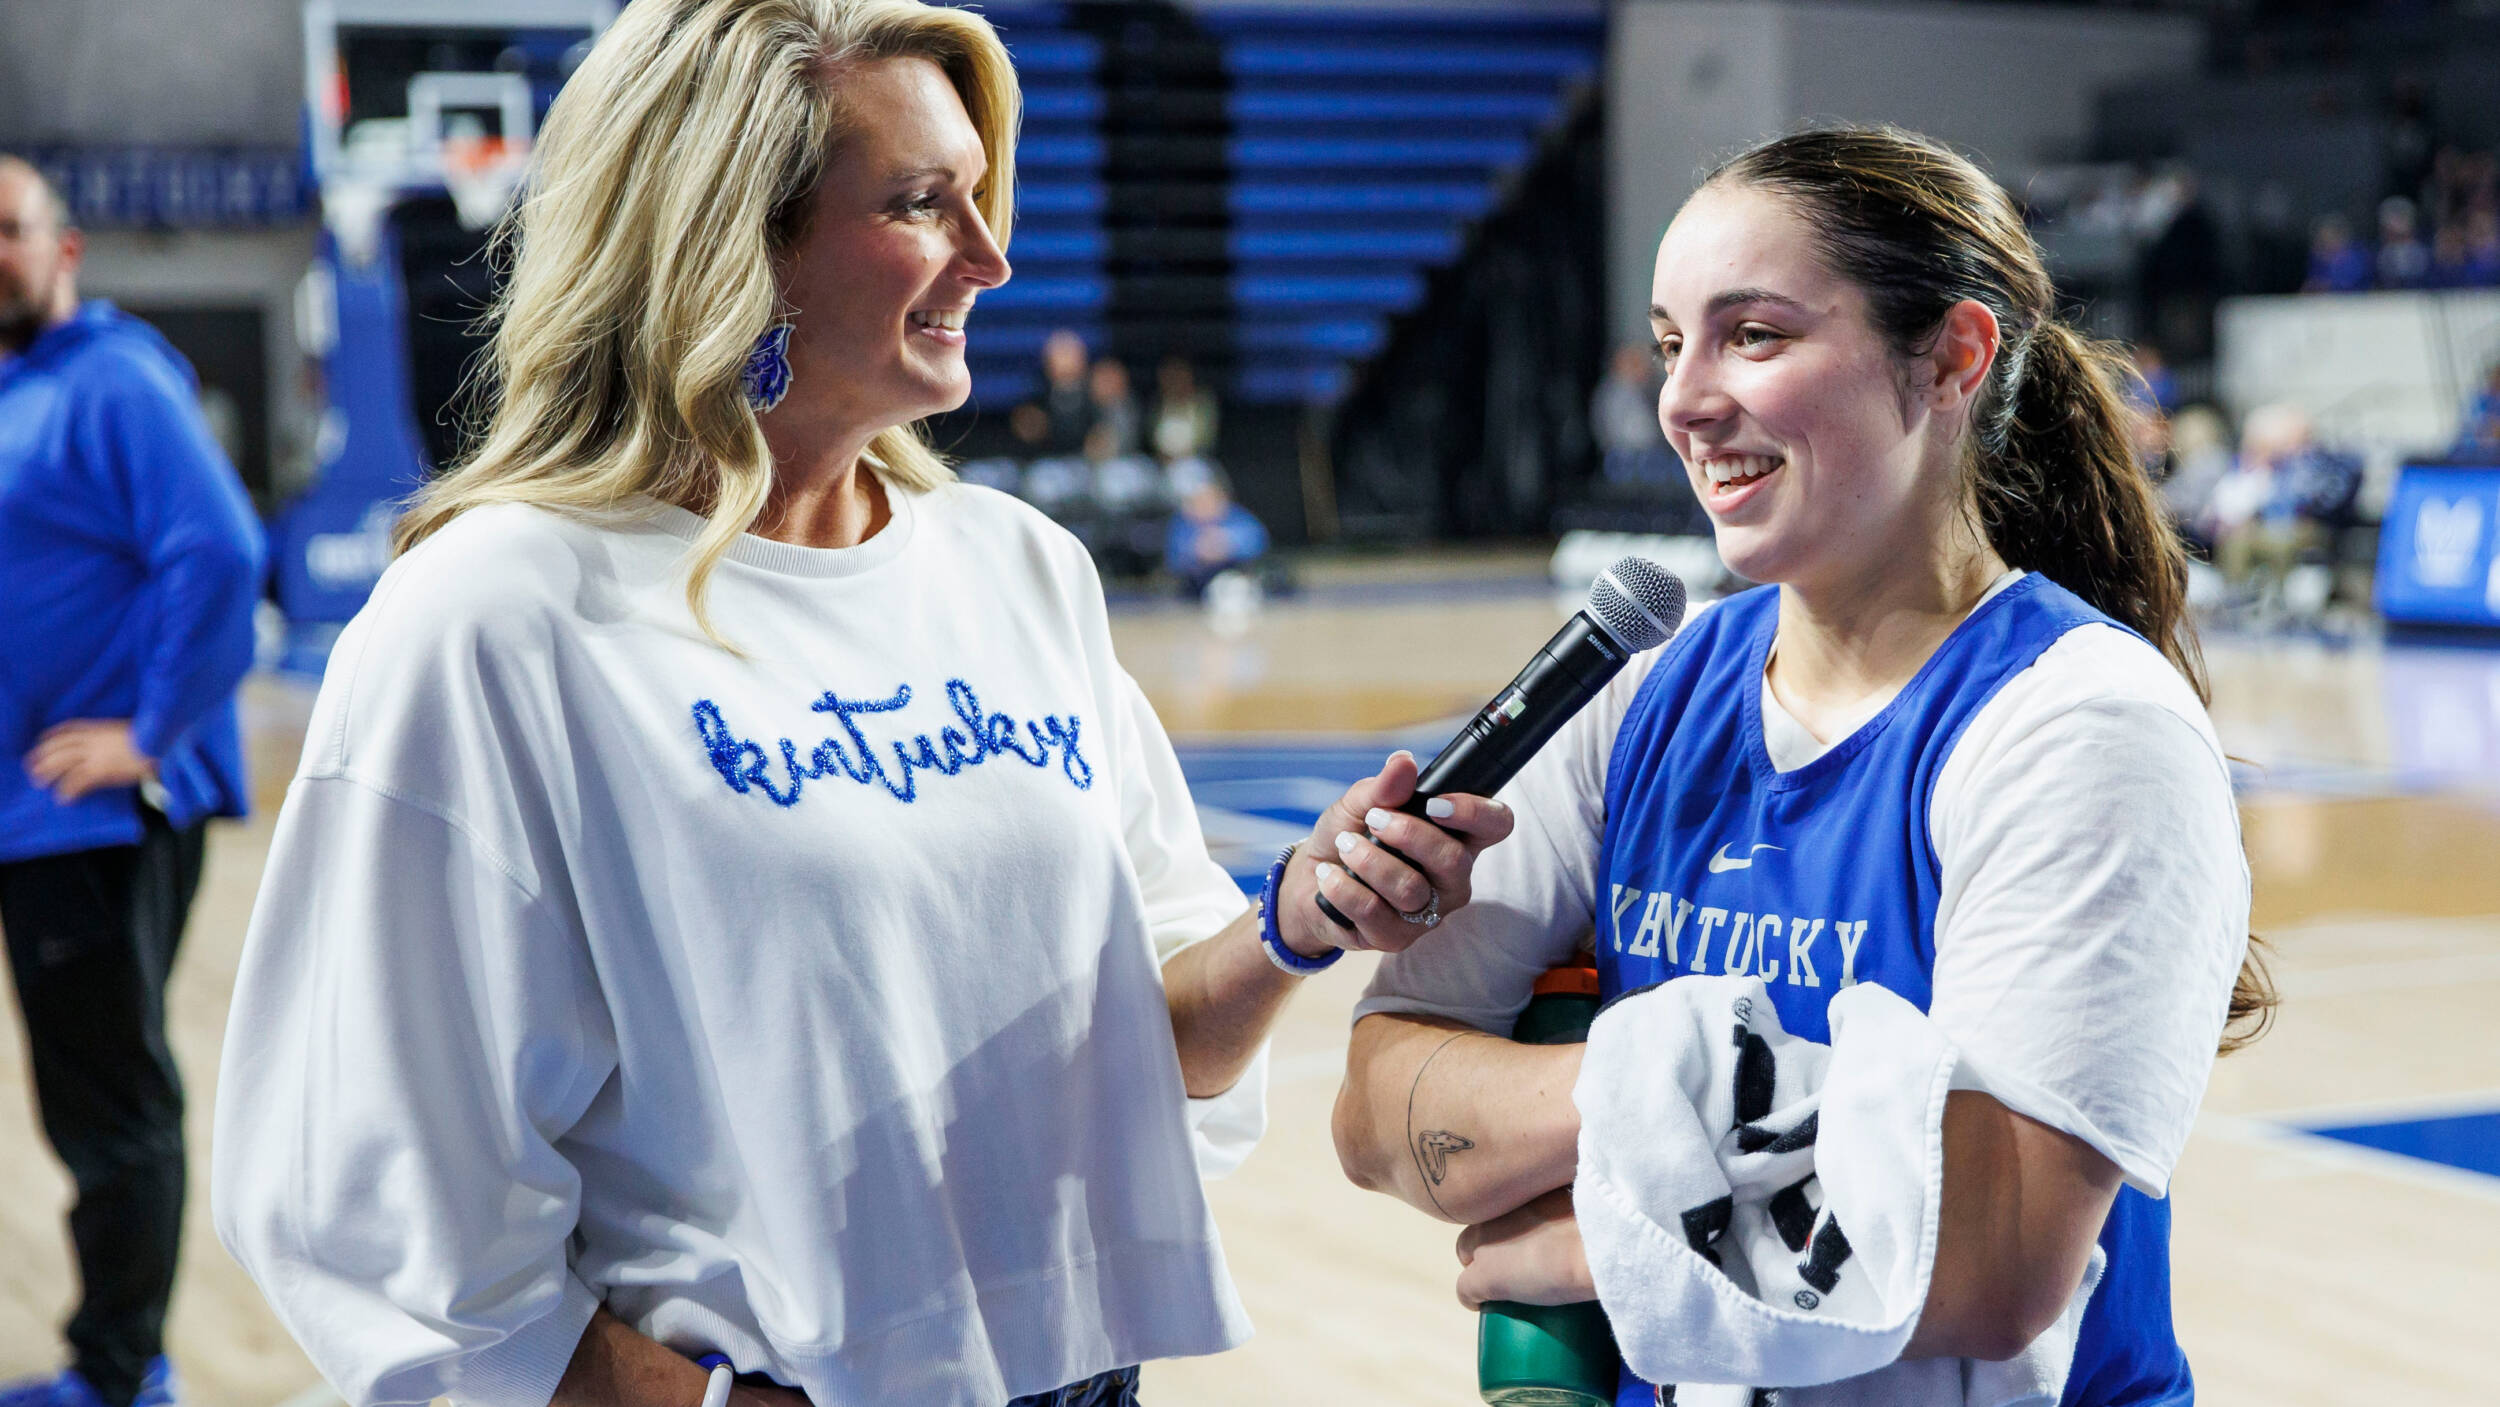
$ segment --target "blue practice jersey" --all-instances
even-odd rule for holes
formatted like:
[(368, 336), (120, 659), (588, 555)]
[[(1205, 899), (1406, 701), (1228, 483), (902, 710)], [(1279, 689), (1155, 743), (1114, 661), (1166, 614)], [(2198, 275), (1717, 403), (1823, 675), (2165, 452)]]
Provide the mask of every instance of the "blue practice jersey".
[[(1764, 743), (1761, 684), (1777, 623), (1777, 589), (1748, 591), (1707, 612), (1671, 643), (1639, 690), (1618, 732), (1609, 767), (1596, 905), (1601, 992), (1608, 997), (1687, 974), (1757, 974), (1765, 983), (1788, 1033), (1828, 1043), (1828, 1001), (1845, 986), (1874, 981), (1925, 1010), (1931, 1001), (1941, 867), (1927, 825), (1936, 780), (1965, 728), (1994, 694), (2073, 627), (2112, 621), (2036, 572), (1999, 591), (1960, 625), (1889, 705), (1845, 740), (1802, 769), (1776, 771)], [(2170, 1320), (2167, 1203), (2122, 1186), (2100, 1238), (2109, 1264), (2085, 1315), (2062, 1407), (2191, 1402), (2192, 1382)], [(1617, 1407), (1649, 1407), (1654, 1390), (1625, 1367)]]

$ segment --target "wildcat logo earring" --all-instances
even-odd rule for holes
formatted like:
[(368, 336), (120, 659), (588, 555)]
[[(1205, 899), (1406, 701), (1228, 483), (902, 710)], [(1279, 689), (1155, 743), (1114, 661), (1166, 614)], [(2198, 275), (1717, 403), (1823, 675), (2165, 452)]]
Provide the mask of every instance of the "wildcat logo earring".
[(750, 352), (742, 371), (742, 387), (746, 403), (759, 414), (771, 411), (783, 401), (790, 387), (791, 373), (787, 355), (792, 324), (786, 321), (771, 328), (759, 337)]

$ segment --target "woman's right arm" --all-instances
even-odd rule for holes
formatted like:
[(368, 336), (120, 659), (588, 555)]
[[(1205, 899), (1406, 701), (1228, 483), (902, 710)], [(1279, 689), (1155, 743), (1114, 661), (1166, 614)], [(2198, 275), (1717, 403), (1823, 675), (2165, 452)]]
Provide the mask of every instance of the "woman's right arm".
[(1606, 768), (1619, 724), (1656, 657), (1653, 651), (1626, 668), (1500, 792), (1516, 821), (1511, 836), (1485, 850), (1474, 867), (1472, 903), (1408, 949), (1385, 956), (1359, 1009), (1332, 1128), (1341, 1164), (1356, 1185), (1387, 1193), (1447, 1222), (1471, 1224), (1489, 1220), (1574, 1180), (1579, 1118), (1571, 1097), (1581, 1058), (1579, 1046), (1526, 1046), (1505, 1038), (1541, 973), (1572, 960), (1594, 917), (1597, 852), (1602, 835)]
[(1334, 1111), (1334, 1134), (1341, 1165), (1356, 1185), (1393, 1195), (1445, 1221), (1467, 1225), (1490, 1220), (1574, 1179), (1580, 1118), (1570, 1095), (1579, 1070), (1581, 1046), (1524, 1046), (1445, 1018), (1375, 1012), (1354, 1026), (1346, 1079)]
[(237, 978), (219, 1084), (211, 1194), (218, 1234), (325, 1377), (357, 1404), (420, 1403), (445, 1395), (483, 1407), (542, 1407), (566, 1372), (599, 1298), (570, 1268), (566, 1246), (577, 1226), (581, 1176), (557, 1146), (616, 1068), (615, 1033), (579, 931), (517, 850), (491, 846), (439, 805), (410, 802), (325, 768), (297, 778), (282, 814)]

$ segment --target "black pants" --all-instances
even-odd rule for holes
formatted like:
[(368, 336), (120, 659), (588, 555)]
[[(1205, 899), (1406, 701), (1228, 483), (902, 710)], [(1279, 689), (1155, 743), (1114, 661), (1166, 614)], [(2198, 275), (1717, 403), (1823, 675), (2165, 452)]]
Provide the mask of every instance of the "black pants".
[(177, 830), (152, 808), (141, 806), (146, 829), (138, 845), (94, 849), (0, 864), (0, 917), (28, 1039), (31, 1066), (44, 1131), (77, 1185), (70, 1225), (81, 1277), (82, 1300), (66, 1331), (74, 1364), (111, 1407), (127, 1407), (150, 1360), (162, 1352), (162, 1328), (175, 1270), (185, 1189), (182, 1088), (165, 1036), (165, 987), (200, 875), (204, 825)]

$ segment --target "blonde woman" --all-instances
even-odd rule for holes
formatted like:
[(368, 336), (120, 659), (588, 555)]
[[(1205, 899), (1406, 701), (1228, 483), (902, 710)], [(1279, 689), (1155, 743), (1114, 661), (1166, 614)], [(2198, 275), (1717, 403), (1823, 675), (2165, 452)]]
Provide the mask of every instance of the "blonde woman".
[[(1253, 911), (1206, 853), (1168, 741), (1112, 652), (1100, 589), (1078, 544), (1011, 498), (954, 484), (911, 427), (966, 398), (965, 315), (1004, 280), (1017, 91), (1004, 49), (981, 19), (909, 0), (641, 0), (604, 36), (549, 115), (494, 342), (500, 402), (475, 456), (422, 494), (401, 525), (402, 554), (337, 648), (276, 839), (237, 986), (219, 1103), (213, 1197), (220, 1234), (330, 1381), (354, 1403), (611, 1404), (1112, 1404), (1133, 1401), (1139, 1361), (1222, 1350), (1246, 1336), (1198, 1179), (1240, 1160), (1263, 1126), (1262, 1038), (1295, 982), (1346, 946), (1402, 947), (1466, 900), (1474, 854), (1509, 828), (1492, 803), (1459, 797), (1436, 829), (1401, 817), (1383, 830), (1416, 864), (1365, 855), (1361, 883), (1289, 851)], [(1413, 761), (1401, 755), (1330, 810), (1331, 837), (1411, 794)], [(1354, 921), (1349, 931), (1316, 916), (1315, 888)]]

